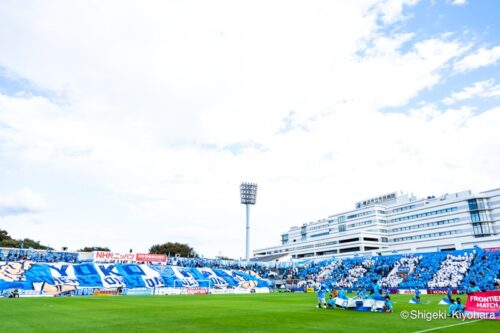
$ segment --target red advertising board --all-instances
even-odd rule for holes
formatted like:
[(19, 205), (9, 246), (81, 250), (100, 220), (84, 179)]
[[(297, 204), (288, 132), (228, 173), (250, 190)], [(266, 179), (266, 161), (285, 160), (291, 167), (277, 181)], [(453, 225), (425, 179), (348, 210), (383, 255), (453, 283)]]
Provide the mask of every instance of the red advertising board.
[(208, 289), (206, 288), (194, 287), (192, 288), (186, 288), (186, 294), (191, 295), (197, 295), (204, 294), (208, 294)]
[(139, 262), (166, 262), (167, 260), (167, 256), (163, 254), (145, 254), (137, 253), (136, 257), (136, 261)]
[[(441, 294), (445, 295), (447, 294), (447, 290), (437, 289), (428, 289), (427, 292), (427, 294)], [(457, 294), (457, 290), (452, 290), (452, 294)]]
[[(466, 302), (465, 309), (467, 312), (484, 313), (495, 314), (499, 312), (500, 308), (500, 291), (491, 291), (489, 292), (477, 292), (469, 294)], [(496, 319), (500, 319), (497, 315)]]
[(500, 251), (500, 247), (495, 247), (493, 248), (485, 248), (484, 251), (487, 252), (493, 252)]

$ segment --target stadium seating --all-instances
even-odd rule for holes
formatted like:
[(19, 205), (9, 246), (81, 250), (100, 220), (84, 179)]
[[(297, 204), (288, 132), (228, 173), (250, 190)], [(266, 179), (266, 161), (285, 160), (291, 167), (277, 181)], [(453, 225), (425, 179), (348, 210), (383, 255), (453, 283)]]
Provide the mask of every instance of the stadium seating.
[(446, 258), (442, 263), (440, 268), (433, 277), (428, 283), (427, 286), (430, 288), (445, 288), (450, 287), (455, 288), (459, 287), (460, 283), (463, 279), (468, 270), (473, 258), (473, 253), (465, 253), (462, 255), (455, 255), (449, 254)]
[(467, 274), (462, 281), (461, 285), (461, 289), (466, 289), (469, 285), (470, 282), (475, 282), (477, 286), (483, 290), (489, 290), (493, 289), (493, 282), (500, 282), (499, 276), (500, 272), (500, 252), (484, 252), (480, 251), (482, 252), (477, 253)]
[[(187, 258), (169, 257), (166, 264), (156, 265), (154, 269), (161, 271), (169, 267), (175, 267), (182, 268), (200, 278), (199, 269), (208, 268), (221, 275), (227, 270), (240, 271), (244, 274), (268, 281), (270, 286), (274, 286), (273, 281), (297, 287), (315, 286), (320, 282), (330, 287), (350, 289), (361, 287), (367, 290), (371, 289), (373, 281), (379, 282), (384, 289), (442, 289), (450, 287), (465, 290), (472, 280), (483, 290), (492, 288), (495, 281), (499, 281), (500, 267), (500, 252), (483, 252), (479, 247), (472, 250), (431, 253), (420, 253), (408, 255), (394, 254), (385, 256), (338, 258), (332, 258), (318, 261), (310, 260), (305, 260), (298, 262), (267, 262), (195, 258)], [(0, 249), (0, 262), (17, 262), (24, 267), (22, 263), (85, 263), (86, 260), (79, 260), (79, 254), (75, 252), (67, 252), (15, 249)], [(87, 255), (80, 258), (92, 258)]]
[(441, 252), (437, 253), (426, 253), (420, 255), (419, 263), (411, 273), (400, 283), (399, 288), (412, 289), (423, 289), (427, 288), (427, 283), (432, 279), (434, 275), (439, 269), (443, 260), (446, 258), (447, 254), (446, 252)]
[(414, 271), (416, 266), (420, 260), (421, 257), (413, 256), (406, 256), (401, 258), (395, 262), (392, 270), (384, 277), (380, 279), (381, 284), (386, 287), (391, 288), (397, 288), (404, 279), (402, 273), (403, 272), (410, 274)]
[(0, 261), (18, 261), (27, 260), (35, 262), (69, 262), (73, 263), (78, 262), (78, 252), (60, 252), (48, 250), (19, 249), (6, 249), (4, 250), (0, 249)]
[(367, 290), (371, 286), (373, 281), (380, 281), (382, 278), (387, 276), (393, 268), (396, 261), (397, 261), (403, 256), (399, 255), (391, 255), (387, 256), (377, 256), (372, 258), (372, 264), (367, 268), (367, 272), (364, 276), (359, 278), (354, 285), (355, 288), (361, 287)]

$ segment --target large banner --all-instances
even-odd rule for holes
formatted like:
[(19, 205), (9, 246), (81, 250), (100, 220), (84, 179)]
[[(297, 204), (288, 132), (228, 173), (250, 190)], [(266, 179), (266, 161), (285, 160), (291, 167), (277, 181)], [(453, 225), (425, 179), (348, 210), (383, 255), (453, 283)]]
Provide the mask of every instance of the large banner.
[(466, 302), (465, 309), (467, 313), (474, 313), (478, 315), (476, 317), (484, 319), (495, 319), (500, 320), (500, 291), (490, 291), (488, 292), (476, 292), (469, 294)]
[(190, 268), (174, 266), (155, 265), (151, 265), (150, 268), (157, 271), (162, 276), (165, 287), (208, 287), (217, 289), (232, 288), (252, 289), (258, 287), (269, 287), (268, 283), (242, 271), (206, 268)]
[[(410, 295), (411, 294), (415, 294), (415, 290), (413, 289), (399, 289), (398, 292), (400, 294), (406, 294)], [(419, 289), (420, 293), (423, 294), (427, 294), (428, 292), (428, 290), (426, 289)]]
[(111, 289), (122, 288), (134, 289), (139, 288), (176, 287), (174, 288), (187, 287), (215, 288), (220, 289), (228, 288), (253, 289), (268, 286), (267, 282), (241, 271), (210, 269), (212, 268), (187, 268), (174, 266), (127, 263), (118, 264), (102, 263), (83, 263), (79, 264), (61, 263), (40, 264), (26, 261), (22, 262), (0, 262), (0, 292), (8, 289), (31, 290), (49, 294), (59, 294), (65, 292), (73, 292), (78, 289), (87, 288)]
[(360, 311), (364, 312), (375, 311), (379, 312), (382, 311), (385, 304), (385, 300), (383, 296), (378, 296), (372, 298), (362, 299), (358, 297), (351, 298), (345, 297), (337, 297), (335, 300), (335, 306), (342, 308), (349, 310)]

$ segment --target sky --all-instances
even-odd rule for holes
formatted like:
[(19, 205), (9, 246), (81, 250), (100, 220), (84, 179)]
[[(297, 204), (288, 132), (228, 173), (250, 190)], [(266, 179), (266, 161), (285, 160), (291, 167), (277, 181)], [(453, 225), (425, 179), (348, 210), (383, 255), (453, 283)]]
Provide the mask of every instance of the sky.
[(220, 255), (243, 258), (245, 249), (245, 210), (239, 201), (239, 182), (258, 182), (257, 204), (252, 208), (251, 249), (280, 244), (280, 234), (295, 226), (354, 208), (354, 202), (391, 191), (403, 191), (423, 196), (470, 190), (477, 192), (500, 187), (500, 23), (497, 18), (500, 2), (475, 0), (285, 1), (7, 1), (0, 2), (0, 226), (15, 238), (28, 237), (57, 248), (65, 246), (72, 250), (87, 246), (108, 246), (114, 251), (146, 252), (151, 245), (171, 241), (186, 242), (206, 258)]

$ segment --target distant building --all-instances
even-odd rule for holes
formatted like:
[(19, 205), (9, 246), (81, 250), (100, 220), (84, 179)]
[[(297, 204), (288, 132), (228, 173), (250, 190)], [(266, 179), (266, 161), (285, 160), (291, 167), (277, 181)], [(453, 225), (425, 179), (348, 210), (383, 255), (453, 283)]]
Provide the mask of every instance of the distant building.
[(424, 199), (418, 199), (411, 195), (395, 192), (357, 202), (354, 210), (333, 215), (321, 220), (290, 228), (288, 232), (281, 235), (281, 245), (254, 250), (255, 259), (282, 254), (281, 258), (292, 259), (311, 258), (326, 258), (336, 256), (368, 255), (414, 252), (429, 252), (471, 248), (475, 245), (484, 248), (500, 247), (500, 188), (475, 194), (470, 191), (428, 197)]

